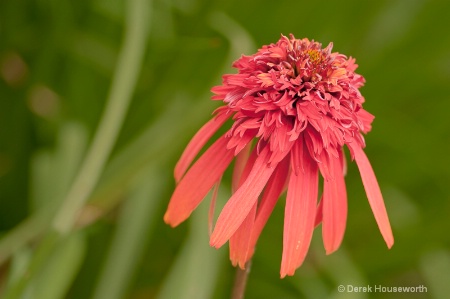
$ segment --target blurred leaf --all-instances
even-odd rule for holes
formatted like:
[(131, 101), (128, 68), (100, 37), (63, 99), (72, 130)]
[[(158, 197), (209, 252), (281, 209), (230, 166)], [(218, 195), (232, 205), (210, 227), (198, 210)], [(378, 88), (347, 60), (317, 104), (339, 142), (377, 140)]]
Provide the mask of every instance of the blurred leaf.
[(384, 197), (387, 202), (391, 203), (389, 208), (391, 223), (394, 229), (406, 229), (415, 225), (421, 222), (421, 216), (416, 203), (408, 196), (400, 190), (392, 186), (385, 188)]
[[(49, 233), (42, 241), (39, 247), (30, 254), (23, 273), (10, 282), (2, 295), (4, 299), (28, 298), (29, 295), (31, 299), (38, 298), (54, 299), (61, 298), (66, 294), (84, 258), (85, 246), (84, 236), (82, 232), (77, 232), (60, 239), (56, 233)], [(10, 274), (14, 275), (14, 272)]]
[[(200, 122), (195, 120), (211, 108), (211, 103), (206, 102), (191, 108), (189, 98), (176, 94), (171, 104), (166, 111), (160, 113), (160, 117), (113, 157), (113, 158), (108, 164), (98, 186), (94, 192), (91, 202), (104, 208), (114, 206), (120, 198), (117, 197), (137, 174), (148, 166), (163, 163), (175, 153), (173, 152), (183, 145), (181, 139), (178, 135), (166, 134), (167, 131), (171, 131), (178, 130), (180, 135), (183, 135), (184, 130), (191, 130), (196, 127), (200, 126)], [(193, 119), (193, 121), (186, 124), (186, 119)]]
[(35, 154), (32, 161), (30, 180), (31, 184), (30, 204), (35, 213), (33, 214), (0, 239), (0, 264), (4, 262), (10, 255), (30, 241), (42, 234), (48, 227), (55, 211), (64, 195), (77, 169), (83, 154), (87, 138), (87, 134), (86, 130), (82, 125), (75, 123), (67, 123), (61, 126), (55, 150), (51, 152), (47, 150)]
[(2, 264), (9, 259), (11, 255), (20, 250), (29, 242), (33, 240), (41, 235), (48, 229), (51, 219), (52, 214), (50, 210), (43, 210), (33, 214), (21, 223), (15, 227), (0, 239), (0, 264)]
[(106, 262), (101, 273), (93, 298), (98, 299), (118, 299), (123, 298), (126, 290), (132, 280), (133, 276), (144, 251), (146, 247), (147, 241), (151, 234), (149, 228), (155, 217), (156, 207), (160, 202), (161, 196), (161, 189), (165, 186), (161, 176), (158, 175), (159, 171), (155, 168), (151, 168), (143, 173), (138, 179), (129, 197), (124, 203), (116, 232), (108, 252)]
[(315, 264), (322, 270), (326, 272), (333, 282), (332, 288), (329, 297), (334, 299), (343, 298), (341, 299), (347, 298), (362, 299), (368, 297), (368, 293), (362, 292), (338, 292), (337, 286), (341, 285), (364, 286), (368, 286), (368, 281), (363, 272), (353, 260), (347, 249), (342, 244), (339, 250), (328, 256), (323, 253), (323, 245), (319, 242), (315, 242), (312, 250), (318, 252), (316, 256), (319, 263)]
[(33, 210), (49, 207), (55, 207), (66, 193), (74, 175), (78, 169), (79, 164), (83, 156), (87, 141), (87, 130), (81, 124), (75, 123), (66, 123), (60, 126), (56, 147), (52, 152), (48, 151), (37, 153), (32, 162), (31, 187), (31, 205)]
[[(157, 299), (187, 298), (206, 299), (212, 298), (220, 268), (220, 262), (224, 257), (224, 250), (215, 250), (209, 246), (208, 225), (208, 206), (205, 202), (196, 209), (189, 222), (190, 226), (189, 235), (177, 257), (165, 280)], [(223, 201), (224, 194), (219, 192), (218, 199)]]
[(392, 44), (399, 43), (411, 32), (415, 19), (422, 8), (426, 1), (418, 0), (397, 0), (386, 2), (384, 7), (376, 17), (367, 35), (364, 47), (365, 49), (374, 55), (378, 55), (387, 48), (392, 47)]
[(229, 69), (233, 61), (237, 59), (242, 55), (246, 53), (250, 53), (256, 50), (256, 45), (250, 33), (244, 27), (229, 16), (223, 12), (213, 11), (209, 16), (209, 22), (211, 27), (216, 30), (227, 38), (230, 44), (230, 50), (229, 55), (225, 69)]
[(26, 271), (30, 260), (32, 256), (32, 250), (27, 247), (23, 247), (16, 251), (15, 251), (11, 260), (11, 265), (9, 271), (8, 279), (7, 281), (6, 288), (10, 288), (13, 285), (24, 275), (26, 275)]
[(430, 252), (423, 256), (420, 262), (420, 266), (424, 275), (425, 281), (428, 283), (424, 286), (427, 287), (427, 292), (429, 292), (434, 299), (444, 299), (449, 297), (450, 291), (450, 286), (449, 282), (450, 274), (450, 251), (442, 249)]
[(86, 244), (84, 234), (81, 230), (70, 235), (66, 238), (61, 240), (57, 246), (53, 251), (49, 258), (31, 282), (28, 287), (32, 294), (31, 298), (60, 299), (65, 298), (70, 287), (79, 269), (84, 258)]
[(74, 36), (67, 48), (67, 50), (77, 61), (83, 63), (107, 76), (113, 71), (118, 53), (117, 49), (112, 45), (100, 37), (88, 32), (78, 32), (73, 34)]
[(122, 0), (96, 0), (91, 2), (93, 2), (93, 8), (112, 19), (112, 20), (121, 21), (123, 20), (124, 1)]

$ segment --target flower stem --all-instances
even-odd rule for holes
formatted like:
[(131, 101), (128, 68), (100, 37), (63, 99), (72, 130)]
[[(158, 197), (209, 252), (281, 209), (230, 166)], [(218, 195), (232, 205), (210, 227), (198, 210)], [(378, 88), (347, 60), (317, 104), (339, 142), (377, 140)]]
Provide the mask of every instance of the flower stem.
[(251, 260), (249, 260), (246, 264), (244, 269), (242, 269), (238, 266), (236, 269), (236, 273), (232, 294), (231, 299), (240, 299), (244, 298), (244, 295), (247, 283), (248, 276), (250, 272), (251, 264)]

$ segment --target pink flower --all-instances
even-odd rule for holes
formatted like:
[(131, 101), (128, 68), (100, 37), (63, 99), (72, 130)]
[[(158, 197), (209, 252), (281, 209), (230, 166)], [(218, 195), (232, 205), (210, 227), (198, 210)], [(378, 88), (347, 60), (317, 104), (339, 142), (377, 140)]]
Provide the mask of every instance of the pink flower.
[[(353, 58), (332, 51), (332, 43), (322, 50), (321, 43), (298, 38), (282, 36), (277, 43), (262, 47), (255, 55), (241, 57), (233, 65), (239, 73), (223, 75), (223, 84), (212, 89), (214, 100), (221, 100), (224, 104), (215, 111), (215, 116), (198, 131), (186, 148), (175, 168), (176, 187), (164, 218), (166, 223), (175, 226), (186, 220), (211, 189), (219, 184), (223, 173), (235, 158), (232, 182), (233, 193), (221, 212), (210, 238), (210, 245), (218, 248), (228, 241), (230, 245), (230, 255), (233, 265), (243, 268), (253, 254), (256, 242), (279, 197), (287, 188), (280, 276), (292, 275), (303, 262), (308, 251), (314, 228), (321, 223), (324, 247), (328, 255), (339, 248), (345, 231), (347, 214), (347, 196), (344, 178), (346, 167), (343, 145), (347, 145), (351, 156), (357, 163), (369, 202), (382, 235), (388, 247), (392, 246), (394, 241), (389, 221), (379, 186), (371, 166), (363, 150), (365, 143), (362, 133), (369, 133), (374, 116), (362, 108), (364, 99), (359, 90), (366, 80), (362, 76), (354, 72), (357, 67)], [(191, 163), (206, 143), (228, 119), (232, 119), (231, 128), (213, 143), (189, 169)], [(323, 179), (323, 191), (318, 202), (319, 172)], [(214, 208), (215, 194), (211, 202)]]

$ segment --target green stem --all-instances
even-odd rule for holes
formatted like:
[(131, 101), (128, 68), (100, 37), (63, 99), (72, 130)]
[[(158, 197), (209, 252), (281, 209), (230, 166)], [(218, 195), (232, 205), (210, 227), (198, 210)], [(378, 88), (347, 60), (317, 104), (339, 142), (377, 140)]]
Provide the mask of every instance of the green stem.
[(107, 103), (91, 146), (67, 195), (53, 222), (53, 228), (60, 233), (65, 234), (71, 230), (80, 211), (95, 187), (104, 168), (106, 162), (110, 155), (125, 117), (133, 92), (138, 77), (144, 54), (147, 37), (148, 25), (148, 19), (147, 15), (149, 11), (148, 0), (131, 0), (126, 2), (128, 5), (128, 11), (126, 21), (126, 29), (125, 38), (122, 50), (120, 52)]

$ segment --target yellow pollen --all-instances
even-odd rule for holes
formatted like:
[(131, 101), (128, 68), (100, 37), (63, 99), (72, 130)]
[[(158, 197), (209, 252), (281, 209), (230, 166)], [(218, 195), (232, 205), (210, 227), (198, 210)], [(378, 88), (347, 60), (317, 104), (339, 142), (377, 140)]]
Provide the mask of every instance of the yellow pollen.
[(309, 59), (314, 65), (317, 65), (323, 62), (323, 57), (322, 53), (318, 51), (313, 49), (310, 49), (306, 51), (307, 55), (308, 53)]

